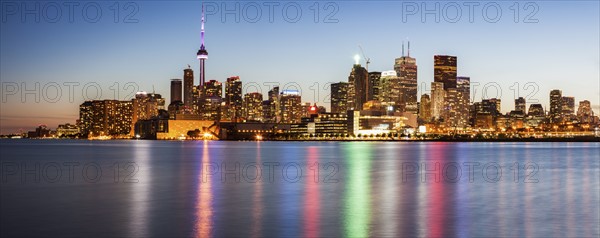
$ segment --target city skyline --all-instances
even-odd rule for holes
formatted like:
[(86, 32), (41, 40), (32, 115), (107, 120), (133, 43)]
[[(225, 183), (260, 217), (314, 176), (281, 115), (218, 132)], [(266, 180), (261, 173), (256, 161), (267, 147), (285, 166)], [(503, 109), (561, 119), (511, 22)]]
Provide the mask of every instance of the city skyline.
[[(335, 61), (331, 61), (327, 63), (314, 68), (316, 72), (320, 74), (320, 77), (308, 77), (316, 80), (304, 80), (292, 81), (298, 76), (293, 74), (288, 74), (292, 80), (276, 80), (288, 77), (273, 76), (281, 72), (275, 68), (269, 68), (265, 70), (258, 70), (252, 73), (244, 73), (248, 70), (241, 66), (239, 72), (235, 66), (240, 63), (235, 61), (230, 65), (235, 65), (231, 69), (223, 69), (229, 67), (226, 60), (224, 64), (223, 58), (231, 58), (231, 55), (242, 56), (244, 54), (232, 54), (229, 48), (236, 48), (240, 46), (248, 47), (248, 45), (223, 40), (231, 35), (223, 32), (235, 25), (228, 22), (224, 23), (217, 21), (218, 19), (213, 15), (215, 21), (207, 20), (207, 44), (212, 49), (211, 60), (207, 62), (207, 80), (216, 80), (223, 83), (230, 77), (239, 75), (241, 80), (246, 83), (253, 82), (262, 87), (260, 93), (267, 95), (268, 88), (263, 84), (271, 82), (279, 82), (282, 87), (285, 83), (297, 82), (301, 86), (302, 92), (302, 103), (307, 102), (314, 102), (315, 95), (309, 95), (313, 92), (308, 88), (315, 82), (319, 82), (319, 88), (323, 88), (326, 83), (334, 83), (346, 81), (353, 55), (362, 53), (358, 49), (357, 44), (362, 42), (362, 46), (366, 49), (366, 55), (373, 61), (368, 66), (370, 72), (377, 71), (381, 72), (394, 69), (394, 59), (402, 56), (400, 43), (406, 39), (400, 38), (392, 42), (393, 43), (385, 47), (391, 50), (385, 50), (373, 47), (373, 44), (366, 44), (365, 41), (371, 42), (373, 40), (368, 36), (362, 38), (343, 40), (344, 50), (347, 54), (343, 56), (337, 56)], [(595, 91), (593, 87), (583, 87), (587, 89), (582, 92), (578, 89), (572, 88), (583, 83), (570, 80), (569, 84), (563, 83), (558, 84), (551, 79), (547, 84), (545, 81), (537, 80), (522, 79), (518, 74), (522, 70), (522, 67), (514, 67), (515, 72), (510, 71), (511, 79), (500, 81), (487, 81), (483, 79), (499, 77), (496, 74), (506, 74), (488, 68), (488, 72), (487, 77), (482, 71), (473, 69), (480, 67), (485, 68), (490, 66), (481, 62), (498, 60), (490, 55), (484, 58), (473, 58), (478, 56), (469, 50), (465, 50), (466, 54), (462, 54), (459, 49), (464, 48), (463, 44), (456, 44), (457, 51), (450, 47), (447, 42), (440, 44), (446, 46), (446, 50), (436, 50), (439, 44), (434, 44), (429, 48), (426, 44), (432, 42), (429, 40), (422, 40), (418, 37), (411, 37), (419, 34), (406, 34), (411, 36), (410, 40), (412, 43), (412, 56), (417, 59), (418, 71), (418, 79), (419, 91), (416, 97), (420, 98), (423, 93), (431, 94), (428, 90), (422, 91), (420, 87), (424, 82), (427, 86), (433, 81), (433, 55), (444, 54), (452, 55), (458, 57), (457, 76), (469, 76), (472, 84), (475, 82), (480, 83), (479, 90), (487, 83), (496, 82), (502, 90), (502, 97), (503, 101), (502, 110), (503, 114), (513, 109), (512, 100), (517, 98), (511, 95), (515, 92), (509, 89), (516, 82), (521, 88), (527, 83), (534, 82), (539, 86), (537, 94), (535, 94), (533, 99), (538, 99), (545, 109), (549, 110), (548, 92), (553, 89), (558, 89), (562, 90), (562, 94), (568, 96), (575, 96), (575, 108), (579, 101), (587, 100), (591, 101), (591, 106), (594, 110), (596, 115), (598, 115), (598, 104), (600, 100), (600, 87)], [(76, 111), (79, 104), (83, 102), (82, 98), (74, 98), (72, 102), (66, 99), (65, 90), (59, 103), (49, 104), (43, 100), (41, 103), (15, 103), (16, 96), (9, 97), (7, 102), (2, 104), (2, 134), (13, 132), (19, 128), (28, 129), (34, 126), (38, 123), (52, 125), (68, 122), (73, 123), (76, 118)], [(168, 76), (160, 79), (156, 75), (147, 81), (133, 77), (129, 80), (118, 80), (131, 75), (127, 73), (113, 75), (116, 80), (98, 80), (98, 81), (83, 79), (79, 81), (66, 80), (62, 81), (56, 80), (59, 84), (66, 82), (81, 82), (80, 87), (89, 82), (98, 82), (104, 91), (102, 99), (112, 99), (112, 97), (104, 96), (110, 93), (109, 87), (116, 82), (120, 83), (119, 88), (129, 82), (134, 82), (139, 85), (139, 91), (155, 92), (161, 94), (165, 97), (169, 94), (169, 89), (170, 79), (181, 78), (181, 70), (185, 68), (180, 66), (191, 65), (197, 65), (191, 57), (183, 57), (178, 59), (174, 58), (176, 63), (167, 63), (163, 64), (159, 67), (149, 67), (141, 71), (141, 75), (149, 74), (154, 75), (154, 71), (159, 72), (158, 75), (164, 75), (166, 71), (173, 72), (177, 70), (178, 74), (172, 73)], [(20, 50), (12, 49), (7, 53), (2, 53), (2, 82), (12, 82), (11, 78), (21, 78), (30, 76), (31, 72), (25, 70), (21, 76), (15, 70), (21, 68), (20, 61), (20, 57), (16, 57), (14, 61), (5, 62)], [(582, 82), (593, 86), (594, 70), (597, 84), (598, 84), (598, 62), (593, 70), (594, 60), (598, 61), (598, 56), (592, 53), (584, 54), (580, 54), (580, 58), (575, 59), (587, 58), (591, 57), (592, 68), (588, 68), (582, 72), (570, 72), (570, 75), (577, 76), (582, 73), (587, 72), (586, 78), (591, 78)], [(306, 63), (305, 68), (315, 64), (311, 60), (316, 56), (310, 56), (310, 54), (304, 58), (295, 58), (293, 53), (289, 55), (288, 60), (284, 60), (285, 70), (292, 65), (301, 65)], [(306, 23), (303, 24), (304, 28), (311, 26), (319, 30), (333, 29), (345, 24), (341, 19), (339, 23), (331, 24), (320, 23), (311, 25)], [(184, 34), (197, 37), (189, 39), (196, 44), (185, 51), (189, 54), (191, 50), (198, 48), (199, 37), (197, 33), (201, 31), (195, 29), (200, 24), (195, 24), (194, 27)], [(57, 67), (58, 72), (51, 72), (51, 77), (56, 78), (72, 78), (63, 75), (71, 75), (75, 72), (78, 72), (77, 67), (67, 71), (60, 71), (61, 67)], [(329, 103), (323, 102), (324, 97), (323, 92), (328, 92), (325, 90), (319, 90), (320, 94), (316, 103), (321, 106), (325, 106), (329, 108)], [(255, 52), (270, 52), (272, 47), (264, 47), (258, 48), (254, 44), (252, 48)], [(3, 32), (9, 32), (14, 31), (14, 25), (3, 23)], [(30, 87), (34, 87), (33, 83), (38, 81), (14, 80), (14, 82), (23, 83)], [(2, 44), (2, 48), (7, 49), (6, 45), (10, 43), (13, 37), (3, 38)], [(552, 21), (554, 19), (540, 19), (540, 23), (528, 25), (534, 28), (544, 24), (544, 20)], [(323, 52), (315, 57), (323, 56), (327, 59), (331, 59), (327, 50), (323, 50)], [(252, 25), (243, 22), (238, 24), (247, 26), (255, 31), (258, 24)], [(274, 22), (275, 26), (281, 25), (297, 27), (299, 25), (288, 25), (292, 23)], [(89, 67), (87, 72), (79, 72), (83, 75), (93, 75), (94, 70)], [(47, 113), (48, 109), (34, 110), (42, 105), (50, 110), (54, 110), (55, 114)], [(124, 31), (132, 26), (113, 25), (112, 27), (119, 28)], [(501, 54), (493, 55), (502, 58), (509, 56), (510, 50), (505, 54)], [(443, 23), (429, 24), (433, 27), (449, 24)], [(549, 72), (534, 73), (539, 78)], [(31, 117), (37, 118), (39, 122), (32, 124)], [(431, 52), (432, 50), (438, 52), (427, 56), (423, 54)], [(490, 23), (474, 22), (475, 25), (485, 24), (489, 25)], [(260, 61), (256, 61), (249, 65), (260, 65)], [(264, 75), (264, 80), (260, 80), (256, 75)], [(523, 24), (509, 23), (513, 26), (523, 26)], [(48, 68), (41, 67), (40, 71), (47, 72)], [(540, 60), (544, 54), (532, 58)], [(47, 85), (48, 81), (39, 81), (42, 85)], [(516, 96), (526, 96), (522, 88), (522, 92)], [(122, 96), (120, 95), (119, 100), (130, 100)], [(305, 46), (301, 44), (290, 44), (290, 46)], [(62, 54), (63, 58), (69, 58), (69, 54)], [(199, 72), (197, 68), (192, 66), (193, 72)], [(570, 71), (566, 69), (557, 73), (561, 75), (566, 71)], [(481, 90), (478, 95), (470, 95), (474, 98), (481, 95)], [(528, 70), (528, 72), (537, 71), (536, 68)], [(253, 68), (264, 68), (259, 66), (249, 66)], [(595, 46), (587, 45), (593, 49), (599, 46)], [(480, 101), (480, 98), (476, 98), (473, 102)], [(586, 35), (585, 31), (578, 33)], [(244, 91), (243, 94), (248, 93), (252, 91)], [(34, 100), (32, 95), (28, 100)], [(381, 51), (387, 52), (382, 56)], [(510, 66), (512, 62), (505, 62)], [(340, 3), (342, 7), (347, 4)], [(578, 59), (573, 61), (581, 63)], [(196, 18), (201, 14), (196, 13)], [(32, 49), (20, 49), (26, 51)], [(78, 56), (74, 52), (73, 57)], [(122, 90), (120, 94), (126, 94)], [(28, 120), (22, 120), (28, 116)], [(31, 123), (27, 126), (23, 123)], [(171, 99), (166, 98), (168, 103)], [(20, 29), (26, 31), (31, 29)], [(243, 28), (238, 30), (244, 32)], [(347, 47), (350, 45), (354, 45), (354, 47)], [(324, 69), (331, 70), (323, 72)], [(598, 16), (590, 15), (593, 18)], [(159, 52), (165, 49), (158, 49)], [(315, 60), (318, 63), (323, 61)], [(134, 69), (140, 66), (133, 66)], [(494, 98), (492, 95), (487, 98)], [(137, 24), (132, 24), (134, 28)], [(137, 50), (132, 50), (132, 52), (137, 52)], [(386, 59), (391, 55), (391, 59)], [(175, 69), (171, 68), (175, 64)], [(8, 72), (4, 69), (9, 68)], [(262, 24), (261, 26), (270, 26)], [(274, 27), (281, 30), (280, 27)], [(376, 35), (372, 38), (378, 38)], [(212, 63), (214, 57), (215, 63)], [(340, 77), (334, 75), (343, 75)], [(284, 46), (283, 49), (289, 48)], [(196, 78), (194, 81), (199, 82)], [(7, 30), (5, 26), (9, 26)], [(308, 57), (312, 57), (310, 61)], [(591, 42), (594, 42), (593, 37)], [(527, 104), (530, 104), (529, 99)], [(49, 117), (44, 119), (44, 116)]]

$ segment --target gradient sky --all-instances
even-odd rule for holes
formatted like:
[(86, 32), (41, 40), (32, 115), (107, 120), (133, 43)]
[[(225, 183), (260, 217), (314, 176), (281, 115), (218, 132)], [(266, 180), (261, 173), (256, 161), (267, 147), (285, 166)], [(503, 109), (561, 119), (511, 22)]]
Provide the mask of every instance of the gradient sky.
[[(262, 6), (262, 14), (256, 23), (245, 21), (242, 9), (248, 2), (224, 2), (230, 9), (240, 3), (240, 21), (236, 22), (233, 14), (221, 19), (222, 2), (213, 1), (219, 8), (215, 14), (207, 15), (206, 32), (206, 46), (209, 53), (206, 74), (208, 79), (223, 81), (230, 76), (239, 75), (244, 83), (245, 93), (258, 90), (250, 84), (259, 85), (264, 96), (269, 88), (263, 83), (278, 82), (282, 87), (296, 83), (301, 87), (303, 101), (329, 106), (327, 83), (346, 81), (361, 44), (370, 60), (369, 71), (393, 70), (394, 58), (401, 56), (402, 41), (409, 39), (411, 43), (411, 56), (417, 59), (419, 84), (427, 85), (418, 94), (428, 93), (430, 83), (433, 79), (433, 54), (445, 54), (458, 56), (458, 75), (471, 77), (472, 86), (479, 84), (471, 97), (481, 102), (483, 85), (494, 83), (501, 88), (500, 94), (490, 87), (487, 97), (501, 97), (503, 113), (514, 108), (515, 91), (510, 88), (518, 82), (520, 96), (539, 101), (547, 108), (550, 89), (561, 89), (566, 96), (574, 96), (577, 103), (585, 99), (592, 101), (595, 113), (599, 114), (600, 92), (600, 7), (598, 1), (555, 1), (533, 2), (539, 8), (534, 17), (538, 23), (522, 23), (524, 19), (534, 8), (523, 9), (525, 2), (520, 2), (519, 23), (514, 23), (513, 1), (496, 1), (503, 11), (497, 23), (486, 22), (482, 15), (483, 5), (490, 2), (478, 2), (472, 24), (468, 18), (468, 9), (461, 1), (462, 17), (457, 23), (448, 22), (440, 15), (440, 22), (436, 22), (433, 15), (427, 15), (426, 21), (422, 23), (420, 12), (403, 20), (403, 1), (365, 1), (331, 2), (339, 8), (334, 17), (338, 23), (324, 23), (323, 19), (334, 8), (324, 9), (325, 2), (319, 2), (320, 11), (318, 23), (314, 23), (313, 1), (295, 1), (302, 8), (302, 15), (296, 23), (289, 23), (282, 17), (284, 1), (275, 7), (273, 23), (269, 22), (268, 7), (262, 2), (252, 2)], [(69, 22), (68, 8), (63, 5), (61, 18), (55, 23), (49, 23), (44, 17), (53, 18), (56, 10), (46, 2), (38, 2), (42, 11), (39, 24), (31, 14), (22, 22), (20, 8), (11, 16), (12, 8), (3, 1), (0, 46), (0, 80), (3, 84), (0, 114), (0, 134), (31, 129), (41, 123), (53, 128), (60, 123), (74, 123), (78, 116), (78, 106), (84, 101), (83, 88), (85, 84), (98, 83), (102, 91), (101, 99), (128, 99), (134, 88), (123, 88), (132, 81), (141, 91), (157, 91), (169, 100), (169, 79), (181, 77), (188, 64), (195, 70), (197, 84), (198, 62), (195, 57), (199, 44), (201, 3), (194, 1), (160, 1), (132, 2), (139, 8), (134, 17), (138, 23), (124, 23), (123, 19), (135, 8), (124, 9), (126, 2), (119, 2), (119, 22), (114, 22), (113, 2), (98, 2), (103, 14), (96, 23), (86, 22), (82, 16), (84, 2), (74, 8), (73, 23)], [(38, 81), (41, 92), (45, 86), (49, 95), (40, 94), (40, 102), (36, 104), (34, 95), (27, 95), (23, 102), (20, 92), (12, 96), (7, 87), (13, 83), (33, 89)], [(434, 8), (440, 2), (440, 14), (447, 1), (406, 2)], [(71, 101), (65, 82), (78, 82)], [(62, 96), (56, 101), (56, 91), (54, 82), (61, 86)], [(248, 7), (248, 19), (256, 15), (254, 8)], [(448, 17), (455, 17), (455, 8), (447, 8)], [(530, 82), (536, 84), (538, 90), (523, 87)], [(90, 88), (88, 98), (96, 98), (94, 88)], [(294, 18), (294, 8), (288, 8), (289, 18)], [(489, 15), (492, 19), (496, 14), (492, 7)], [(28, 2), (30, 9), (36, 2)], [(92, 7), (89, 16), (94, 18)]]

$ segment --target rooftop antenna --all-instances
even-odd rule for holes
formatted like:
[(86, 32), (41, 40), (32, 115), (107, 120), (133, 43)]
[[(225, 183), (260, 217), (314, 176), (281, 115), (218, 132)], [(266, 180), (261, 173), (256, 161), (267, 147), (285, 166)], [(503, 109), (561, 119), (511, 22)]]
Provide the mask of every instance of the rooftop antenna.
[(404, 57), (404, 41), (402, 41), (402, 57)]
[(408, 55), (406, 56), (410, 57), (410, 41), (408, 41)]

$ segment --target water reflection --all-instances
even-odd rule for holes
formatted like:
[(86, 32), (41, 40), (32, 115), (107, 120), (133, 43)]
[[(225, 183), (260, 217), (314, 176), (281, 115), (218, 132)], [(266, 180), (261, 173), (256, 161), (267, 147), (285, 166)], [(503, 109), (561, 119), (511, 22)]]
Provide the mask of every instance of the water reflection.
[(196, 208), (197, 219), (196, 226), (196, 237), (209, 237), (212, 231), (213, 207), (211, 206), (212, 198), (212, 193), (211, 189), (213, 180), (212, 176), (209, 175), (208, 170), (211, 160), (209, 154), (209, 142), (204, 140), (202, 150), (202, 157), (201, 159), (202, 163), (200, 163), (199, 168), (201, 171), (197, 179), (198, 181), (197, 205)]
[(345, 237), (367, 237), (369, 234), (369, 226), (371, 217), (370, 210), (371, 206), (370, 201), (370, 164), (372, 159), (371, 154), (371, 143), (349, 143), (345, 145), (345, 158), (347, 165), (346, 169), (348, 174), (345, 195), (344, 221)]
[[(254, 183), (253, 200), (252, 219), (253, 217), (252, 224), (252, 237), (263, 237), (262, 232), (263, 207), (263, 183), (259, 181), (259, 182)], [(259, 169), (262, 164), (261, 159), (261, 143), (259, 140), (256, 145), (257, 147), (256, 154), (256, 158), (255, 162), (257, 167), (256, 172), (257, 170), (256, 177), (258, 181), (263, 176)]]
[[(147, 141), (139, 141), (131, 145), (133, 148), (134, 153), (135, 165), (118, 163), (119, 169), (127, 174), (137, 168), (138, 172), (135, 174), (135, 178), (139, 182), (131, 184), (132, 194), (130, 205), (131, 203), (130, 220), (130, 236), (137, 237), (145, 237), (149, 236), (149, 216), (150, 190), (152, 186), (150, 166), (151, 152)], [(123, 178), (119, 176), (119, 180), (123, 182)]]
[(319, 189), (319, 175), (317, 172), (319, 164), (319, 147), (313, 146), (309, 146), (307, 153), (307, 166), (308, 170), (306, 171), (305, 180), (304, 218), (304, 237), (319, 237), (320, 235), (319, 229), (320, 219), (320, 205), (321, 201)]

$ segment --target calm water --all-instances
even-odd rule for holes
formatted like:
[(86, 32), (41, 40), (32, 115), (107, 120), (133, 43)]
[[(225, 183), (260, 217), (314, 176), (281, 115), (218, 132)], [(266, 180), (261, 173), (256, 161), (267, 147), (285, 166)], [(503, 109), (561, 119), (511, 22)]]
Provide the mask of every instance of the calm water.
[(0, 216), (0, 236), (77, 236), (81, 237), (198, 236), (238, 237), (325, 236), (432, 236), (467, 236), (598, 237), (600, 220), (599, 143), (458, 143), (276, 142), (83, 141), (31, 140), (0, 140), (1, 171)]

